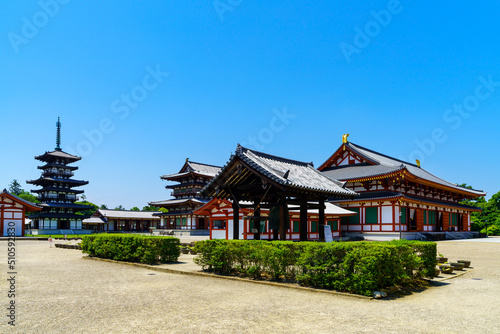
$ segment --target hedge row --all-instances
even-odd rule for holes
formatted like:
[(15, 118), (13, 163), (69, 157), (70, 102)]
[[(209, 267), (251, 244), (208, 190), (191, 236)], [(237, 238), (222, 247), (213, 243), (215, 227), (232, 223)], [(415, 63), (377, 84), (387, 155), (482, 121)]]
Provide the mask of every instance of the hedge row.
[(301, 285), (367, 295), (371, 295), (373, 291), (396, 285), (406, 285), (425, 277), (433, 277), (436, 261), (436, 244), (425, 242), (397, 241), (388, 243), (372, 242), (347, 243), (337, 242), (333, 243), (265, 241), (220, 240), (209, 240), (196, 243), (196, 251), (201, 254), (194, 260), (206, 270), (221, 274), (231, 274), (256, 278), (266, 276), (275, 280), (284, 279), (288, 281), (297, 282)]
[(180, 255), (180, 240), (172, 237), (161, 237), (133, 235), (99, 234), (97, 235), (91, 235), (83, 237), (81, 245), (83, 253), (87, 253), (89, 256), (116, 260), (118, 261), (137, 262), (150, 264), (176, 261)]

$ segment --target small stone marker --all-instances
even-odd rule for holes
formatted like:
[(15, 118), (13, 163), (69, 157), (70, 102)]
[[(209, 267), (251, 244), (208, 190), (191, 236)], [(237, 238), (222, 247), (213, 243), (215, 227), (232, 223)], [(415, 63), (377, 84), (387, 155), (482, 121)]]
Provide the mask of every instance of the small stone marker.
[(387, 293), (382, 291), (375, 291), (373, 292), (373, 296), (375, 299), (379, 299), (387, 297)]

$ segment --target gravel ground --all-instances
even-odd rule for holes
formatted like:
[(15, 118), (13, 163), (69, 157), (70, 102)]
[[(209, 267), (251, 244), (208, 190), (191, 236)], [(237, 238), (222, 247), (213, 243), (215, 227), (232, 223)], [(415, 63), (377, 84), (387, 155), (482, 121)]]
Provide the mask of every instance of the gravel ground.
[[(154, 272), (143, 268), (97, 261), (83, 260), (80, 251), (55, 248), (49, 248), (47, 241), (17, 241), (16, 305), (17, 319), (15, 329), (8, 325), (6, 315), (0, 321), (0, 332), (39, 333), (226, 333), (456, 333), (498, 333), (500, 326), (498, 314), (500, 307), (500, 243), (483, 243), (447, 241), (438, 243), (438, 251), (453, 260), (464, 258), (471, 260), (475, 271), (412, 295), (390, 300), (363, 300), (347, 297), (209, 278)], [(3, 307), (7, 307), (7, 265), (2, 265), (0, 292)], [(3, 240), (0, 244), (0, 261), (5, 264), (7, 260), (7, 244)]]

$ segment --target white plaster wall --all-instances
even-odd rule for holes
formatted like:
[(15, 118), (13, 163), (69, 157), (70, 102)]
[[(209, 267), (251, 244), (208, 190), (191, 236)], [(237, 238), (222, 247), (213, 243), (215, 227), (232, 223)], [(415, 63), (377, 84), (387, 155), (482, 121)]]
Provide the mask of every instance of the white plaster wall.
[(114, 229), (114, 222), (112, 221), (108, 221), (107, 228), (109, 231), (113, 231)]
[(15, 212), (14, 214), (14, 218), (17, 219), (22, 219), (22, 212)]
[(382, 228), (382, 231), (392, 231), (392, 224), (391, 226), (385, 225), (384, 225), (380, 228)]
[[(22, 226), (23, 222), (22, 220), (10, 219), (8, 220), (4, 220), (4, 229), (3, 234), (4, 236), (8, 236), (8, 228), (10, 228), (14, 227), (15, 229), (15, 236), (22, 236)], [(13, 223), (16, 225), (14, 226), (9, 226), (9, 223)]]
[(393, 214), (392, 207), (388, 206), (383, 206), (382, 209), (382, 224), (392, 224), (393, 222)]
[[(233, 239), (233, 220), (231, 219), (232, 220), (227, 220), (227, 227), (226, 227), (228, 231), (228, 238), (229, 240)], [(224, 237), (221, 239), (225, 239), (225, 234)]]
[(226, 231), (224, 230), (212, 230), (212, 239), (225, 239), (226, 237)]

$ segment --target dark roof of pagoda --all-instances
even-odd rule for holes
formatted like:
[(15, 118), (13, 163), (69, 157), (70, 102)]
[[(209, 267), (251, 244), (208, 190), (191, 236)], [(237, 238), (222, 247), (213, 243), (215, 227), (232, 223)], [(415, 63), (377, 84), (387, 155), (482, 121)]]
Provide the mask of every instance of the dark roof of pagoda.
[(483, 196), (487, 194), (480, 190), (468, 189), (442, 179), (434, 175), (422, 168), (414, 164), (382, 154), (347, 141), (345, 145), (350, 149), (373, 164), (367, 163), (326, 168), (322, 170), (323, 173), (332, 178), (345, 181), (378, 176), (391, 173), (405, 169), (410, 173), (419, 178), (438, 184), (464, 192), (468, 192), (477, 196)]
[(217, 190), (220, 184), (225, 183), (222, 179), (236, 161), (239, 160), (243, 161), (249, 168), (253, 172), (294, 192), (312, 193), (330, 196), (341, 197), (354, 197), (358, 195), (355, 192), (344, 188), (344, 183), (328, 177), (313, 167), (311, 163), (302, 162), (288, 159), (256, 151), (238, 145), (235, 154), (233, 154), (228, 162), (214, 179), (205, 186), (201, 192), (202, 195), (213, 197), (218, 197)]
[(31, 184), (38, 185), (51, 184), (54, 182), (59, 182), (71, 184), (74, 186), (78, 186), (85, 185), (89, 183), (88, 181), (69, 179), (56, 178), (48, 177), (40, 177), (39, 179), (26, 181), (26, 183)]
[(89, 217), (85, 215), (80, 215), (72, 213), (57, 213), (45, 212), (41, 212), (29, 216), (28, 218), (32, 219), (37, 218), (46, 218), (67, 219), (84, 219)]
[(48, 187), (44, 187), (44, 188), (33, 190), (30, 191), (33, 193), (39, 193), (48, 191), (61, 192), (67, 193), (80, 194), (84, 193), (84, 190), (80, 190), (68, 188), (64, 188)]
[(76, 156), (70, 154), (63, 151), (55, 150), (56, 151), (46, 152), (41, 155), (35, 157), (35, 159), (42, 161), (50, 162), (59, 159), (64, 159), (68, 161), (69, 162), (73, 162), (81, 160), (81, 157)]
[(45, 202), (38, 205), (44, 208), (68, 208), (82, 210), (90, 209), (93, 207), (91, 206), (73, 203), (59, 203)]
[(60, 168), (72, 170), (76, 170), (80, 167), (75, 166), (71, 166), (63, 165), (52, 163), (48, 163), (42, 166), (38, 166), (37, 168), (42, 170), (50, 168)]
[(12, 200), (16, 202), (27, 207), (32, 211), (37, 210), (37, 211), (42, 209), (41, 208), (39, 205), (26, 200), (11, 193), (5, 189), (0, 193), (0, 197), (3, 196), (9, 197)]

